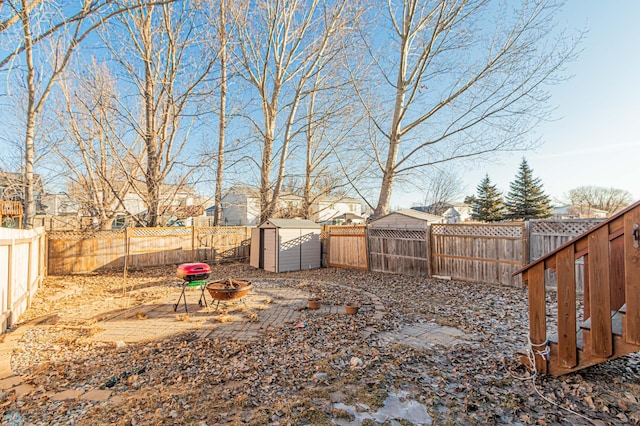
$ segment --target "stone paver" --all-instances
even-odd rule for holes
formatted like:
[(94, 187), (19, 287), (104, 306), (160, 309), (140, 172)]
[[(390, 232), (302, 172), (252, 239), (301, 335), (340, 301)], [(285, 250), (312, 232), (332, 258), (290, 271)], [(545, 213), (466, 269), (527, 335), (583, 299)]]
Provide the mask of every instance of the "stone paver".
[[(181, 289), (176, 289), (175, 293), (162, 300), (130, 308), (98, 323), (102, 331), (93, 335), (92, 340), (117, 344), (153, 340), (188, 331), (196, 332), (197, 337), (222, 340), (233, 339), (254, 342), (260, 340), (268, 330), (292, 327), (300, 320), (310, 294), (303, 290), (287, 287), (270, 287), (253, 288), (253, 291), (240, 302), (215, 303), (206, 307), (198, 306), (198, 292), (188, 292), (188, 316), (182, 303), (175, 312), (174, 307)], [(24, 382), (24, 378), (13, 374), (10, 363), (13, 347), (30, 327), (59, 321), (56, 314), (50, 318), (41, 319), (21, 326), (6, 335), (0, 343), (0, 391), (14, 391), (18, 397), (34, 391), (34, 387)], [(87, 391), (74, 389), (68, 389), (56, 393), (44, 392), (43, 395), (55, 401), (79, 399), (90, 401), (108, 401), (114, 405), (123, 401), (123, 395), (113, 395), (111, 390), (95, 389)], [(70, 324), (76, 322), (80, 324), (93, 319), (99, 310), (97, 304), (82, 307), (70, 318), (65, 318), (65, 323)], [(374, 320), (381, 319), (384, 314), (384, 306), (377, 296), (364, 292), (371, 301), (371, 305), (363, 305), (360, 311), (374, 311)], [(344, 314), (344, 307), (335, 305), (322, 305), (318, 313), (331, 314)], [(421, 338), (425, 330), (419, 329), (408, 329), (408, 334), (403, 338)], [(222, 323), (217, 320), (223, 311), (231, 316), (231, 321)], [(375, 332), (375, 328), (368, 327), (362, 332), (366, 339)], [(250, 310), (258, 315), (258, 321), (250, 321), (246, 316)], [(455, 336), (453, 332), (445, 330), (443, 336)], [(114, 302), (113, 311), (121, 308), (118, 303)]]
[(34, 386), (27, 384), (23, 383), (11, 389), (15, 392), (17, 397), (20, 397), (27, 394), (31, 393), (35, 388)]
[[(222, 303), (216, 308), (217, 303), (204, 307), (198, 305), (198, 292), (191, 292), (187, 296), (188, 315), (181, 304), (174, 312), (175, 303), (179, 296), (179, 290), (162, 300), (129, 309), (98, 324), (104, 330), (92, 336), (93, 341), (116, 342), (121, 341), (127, 343), (158, 339), (182, 332), (195, 331), (200, 338), (230, 338), (246, 341), (255, 341), (270, 328), (281, 328), (288, 322), (296, 322), (301, 316), (300, 307), (305, 306), (309, 293), (301, 290), (285, 287), (279, 288), (254, 288), (251, 293), (240, 301)], [(227, 311), (233, 318), (230, 322), (220, 323), (217, 318), (222, 311)], [(258, 322), (251, 322), (246, 319), (246, 312), (251, 310), (258, 315)]]
[(421, 349), (427, 349), (437, 345), (441, 345), (447, 347), (451, 347), (457, 344), (468, 342), (472, 338), (460, 330), (452, 327), (442, 326), (435, 324), (416, 324), (407, 326), (397, 332), (387, 332), (379, 333), (378, 336), (381, 340), (390, 343), (403, 343)]
[(82, 400), (101, 401), (105, 401), (109, 399), (113, 391), (107, 390), (95, 389), (97, 390), (92, 390), (80, 395), (80, 399)]
[(22, 383), (24, 379), (20, 376), (11, 376), (0, 380), (0, 390), (4, 391), (14, 387)]
[(70, 389), (56, 393), (51, 396), (51, 399), (55, 401), (61, 401), (65, 400), (76, 399), (85, 392), (81, 390), (71, 389)]

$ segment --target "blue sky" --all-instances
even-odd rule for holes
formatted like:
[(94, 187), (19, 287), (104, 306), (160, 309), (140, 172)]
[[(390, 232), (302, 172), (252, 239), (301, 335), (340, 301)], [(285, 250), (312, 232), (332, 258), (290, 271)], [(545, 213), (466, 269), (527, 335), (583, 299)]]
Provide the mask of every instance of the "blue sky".
[[(582, 52), (577, 60), (568, 65), (566, 72), (574, 77), (551, 88), (550, 104), (554, 109), (554, 121), (542, 124), (531, 137), (540, 139), (542, 144), (535, 150), (521, 153), (499, 155), (493, 162), (480, 164), (460, 172), (466, 186), (465, 194), (475, 194), (477, 185), (486, 173), (505, 194), (517, 172), (522, 156), (526, 157), (536, 176), (541, 179), (545, 190), (554, 200), (560, 200), (570, 189), (585, 185), (620, 188), (630, 191), (635, 201), (640, 199), (640, 48), (636, 45), (640, 40), (640, 25), (636, 22), (640, 16), (640, 0), (618, 0), (614, 2), (591, 0), (568, 0), (558, 22), (571, 30), (584, 28), (588, 31), (582, 45)], [(407, 208), (423, 197), (418, 194), (404, 194), (398, 189), (392, 199), (391, 206)]]

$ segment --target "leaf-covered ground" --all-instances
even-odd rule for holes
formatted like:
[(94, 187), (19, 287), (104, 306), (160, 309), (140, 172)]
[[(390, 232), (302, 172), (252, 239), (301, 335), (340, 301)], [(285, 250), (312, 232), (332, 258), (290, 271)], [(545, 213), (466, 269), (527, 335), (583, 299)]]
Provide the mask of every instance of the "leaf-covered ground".
[[(333, 268), (275, 275), (251, 268), (244, 264), (215, 265), (211, 278), (272, 278), (275, 285), (299, 287), (321, 296), (325, 304), (341, 304), (353, 298), (367, 305), (369, 292), (381, 298), (385, 315), (374, 318), (374, 310), (364, 309), (356, 316), (307, 310), (301, 311), (306, 327), (296, 328), (288, 324), (267, 332), (259, 342), (201, 339), (191, 332), (167, 339), (122, 345), (92, 341), (91, 336), (100, 330), (101, 315), (165, 297), (176, 289), (175, 266), (134, 272), (126, 281), (117, 273), (47, 278), (32, 307), (21, 320), (28, 329), (12, 354), (13, 372), (24, 376), (34, 390), (19, 397), (9, 392), (0, 394), (0, 405), (5, 423), (18, 418), (25, 424), (115, 424), (119, 425), (204, 424), (350, 424), (356, 417), (340, 407), (346, 404), (363, 411), (376, 411), (392, 393), (424, 405), (430, 414), (423, 423), (448, 424), (640, 424), (640, 357), (637, 353), (560, 378), (542, 377), (536, 378), (537, 393), (527, 371), (518, 365), (516, 352), (525, 346), (528, 326), (526, 290), (522, 289)], [(457, 327), (472, 338), (451, 348), (436, 346), (421, 350), (404, 344), (388, 344), (377, 338), (376, 332), (400, 330), (404, 325), (432, 323)], [(111, 389), (112, 397), (105, 401), (52, 401), (51, 394), (66, 389)], [(549, 308), (549, 323), (553, 323), (553, 307)], [(361, 424), (377, 424), (373, 419)], [(395, 424), (408, 424), (400, 418)]]

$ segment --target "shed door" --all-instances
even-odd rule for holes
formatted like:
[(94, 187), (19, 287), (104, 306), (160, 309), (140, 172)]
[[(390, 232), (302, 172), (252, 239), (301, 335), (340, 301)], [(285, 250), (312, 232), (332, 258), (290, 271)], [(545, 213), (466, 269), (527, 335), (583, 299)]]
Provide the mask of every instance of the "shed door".
[(277, 262), (278, 247), (277, 244), (277, 230), (268, 228), (264, 230), (264, 244), (263, 248), (264, 262), (264, 270), (272, 272), (278, 272), (276, 268)]
[(257, 268), (259, 268), (261, 240), (260, 242), (260, 228), (252, 228), (251, 231), (250, 259), (250, 266)]

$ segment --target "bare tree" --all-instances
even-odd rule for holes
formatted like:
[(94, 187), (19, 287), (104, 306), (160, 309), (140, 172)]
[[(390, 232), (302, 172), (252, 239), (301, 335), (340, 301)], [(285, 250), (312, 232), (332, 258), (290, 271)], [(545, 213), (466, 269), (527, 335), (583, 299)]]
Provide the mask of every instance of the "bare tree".
[[(121, 8), (113, 7), (110, 0), (95, 1), (87, 0), (69, 5), (39, 0), (9, 0), (0, 4), (3, 20), (0, 26), (0, 33), (7, 39), (11, 38), (13, 42), (0, 59), (0, 70), (7, 68), (23, 73), (26, 91), (24, 125), (25, 223), (25, 227), (32, 228), (35, 211), (34, 188), (34, 166), (36, 154), (35, 140), (38, 115), (41, 113), (56, 82), (70, 61), (79, 44), (98, 28), (114, 16), (138, 6), (125, 5)], [(19, 60), (23, 61), (22, 67), (12, 66)], [(15, 31), (18, 20), (21, 24), (19, 31)]]
[(94, 63), (79, 72), (68, 72), (69, 78), (61, 80), (59, 85), (61, 96), (56, 118), (66, 133), (63, 142), (55, 140), (52, 146), (62, 163), (65, 174), (70, 181), (69, 196), (80, 208), (84, 213), (97, 219), (96, 227), (107, 230), (118, 213), (125, 212), (131, 217), (135, 212), (126, 212), (127, 207), (125, 201), (126, 195), (133, 190), (133, 181), (126, 176), (142, 176), (142, 171), (139, 166), (143, 153), (138, 140), (128, 144), (123, 138), (127, 129), (118, 117), (118, 102), (117, 83), (106, 66)]
[(566, 197), (572, 205), (590, 210), (594, 208), (606, 211), (609, 215), (630, 204), (633, 199), (631, 193), (623, 189), (599, 187), (595, 186), (582, 186), (577, 188), (571, 189)]
[[(543, 85), (556, 79), (564, 63), (573, 56), (576, 44), (561, 34), (554, 40), (550, 40), (554, 14), (559, 7), (554, 0), (522, 1), (518, 10), (512, 11), (513, 4), (479, 0), (460, 1), (446, 0), (388, 0), (384, 12), (387, 25), (378, 25), (374, 43), (366, 41), (377, 76), (367, 88), (358, 88), (364, 104), (383, 142), (375, 147), (381, 175), (380, 189), (375, 215), (380, 216), (388, 212), (394, 182), (398, 176), (429, 166), (457, 159), (482, 156), (493, 152), (526, 148), (523, 136), (537, 120), (549, 112), (544, 107), (548, 95)], [(383, 98), (382, 109), (376, 111), (367, 100), (372, 96), (365, 90), (375, 90), (376, 99)], [(383, 49), (375, 50), (387, 28)]]
[(360, 154), (363, 145), (357, 141), (361, 138), (359, 126), (365, 117), (355, 106), (356, 100), (344, 80), (336, 79), (338, 71), (334, 68), (317, 74), (309, 82), (309, 94), (303, 104), (303, 117), (300, 134), (305, 155), (304, 164), (304, 176), (302, 188), (303, 203), (302, 214), (305, 219), (313, 219), (312, 205), (321, 197), (328, 195), (346, 195), (359, 182), (359, 178), (365, 173), (371, 163)]
[(443, 207), (455, 201), (464, 195), (464, 188), (463, 181), (459, 174), (456, 170), (448, 168), (435, 167), (428, 169), (425, 177), (420, 182), (420, 192), (424, 193), (423, 206), (433, 206), (433, 211), (429, 211), (429, 213), (440, 215), (447, 209)]
[[(210, 90), (205, 83), (211, 72), (215, 58), (202, 48), (205, 35), (198, 8), (185, 2), (176, 2), (171, 4), (153, 5), (142, 4), (139, 8), (121, 14), (117, 20), (119, 28), (108, 28), (103, 37), (108, 49), (127, 79), (121, 82), (132, 96), (123, 96), (126, 101), (120, 102), (119, 114), (133, 132), (143, 141), (145, 153), (144, 160), (138, 166), (144, 170), (144, 191), (140, 191), (147, 208), (145, 222), (147, 226), (158, 226), (169, 207), (168, 199), (175, 195), (175, 187), (184, 185), (194, 168), (202, 164), (199, 159), (188, 160), (184, 154), (190, 131), (194, 125), (196, 118), (206, 113), (203, 100), (210, 95)], [(172, 175), (175, 183), (173, 191), (166, 191), (163, 186)], [(137, 179), (133, 175), (130, 180)]]
[[(290, 154), (290, 145), (295, 135), (295, 128), (301, 102), (308, 94), (307, 83), (329, 63), (335, 58), (335, 50), (341, 48), (351, 25), (358, 17), (359, 11), (355, 2), (344, 0), (322, 3), (318, 0), (307, 1), (297, 0), (261, 0), (252, 5), (245, 4), (245, 19), (239, 33), (239, 71), (256, 93), (262, 114), (261, 118), (248, 117), (259, 135), (261, 145), (260, 178), (260, 195), (261, 221), (270, 216), (274, 210), (285, 176), (286, 162)], [(271, 177), (276, 167), (274, 183)]]

